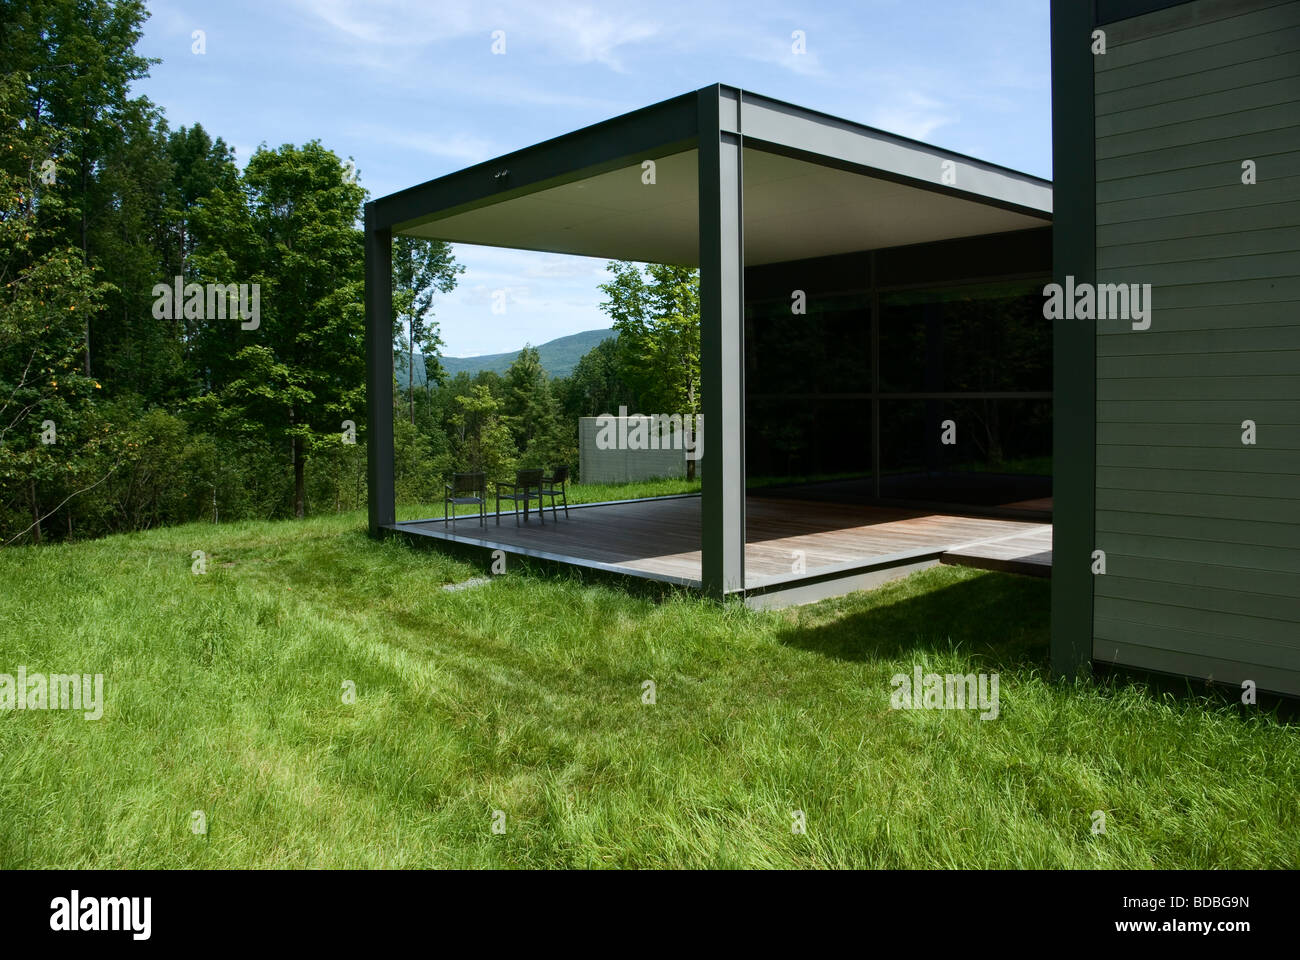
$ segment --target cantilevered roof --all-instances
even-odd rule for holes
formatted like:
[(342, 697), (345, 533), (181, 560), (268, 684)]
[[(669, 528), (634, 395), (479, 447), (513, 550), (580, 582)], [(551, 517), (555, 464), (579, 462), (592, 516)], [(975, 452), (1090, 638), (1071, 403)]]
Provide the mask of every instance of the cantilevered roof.
[[(1050, 182), (858, 124), (727, 87), (719, 87), (725, 106), (722, 132), (735, 135), (743, 150), (744, 262), (756, 264), (1040, 227), (1052, 220)], [(374, 226), (390, 226), (395, 233), (465, 243), (652, 262), (698, 265), (699, 227), (698, 174), (698, 95), (692, 93), (583, 129), (375, 201), (367, 212)], [(646, 160), (654, 161), (654, 183), (646, 183)]]

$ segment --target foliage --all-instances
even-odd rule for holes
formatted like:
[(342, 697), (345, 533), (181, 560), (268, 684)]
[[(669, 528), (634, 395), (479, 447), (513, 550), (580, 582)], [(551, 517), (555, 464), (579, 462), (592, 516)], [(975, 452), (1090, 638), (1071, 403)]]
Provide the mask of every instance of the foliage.
[[(250, 160), (243, 177), (243, 197), (214, 193), (203, 233), (211, 249), (195, 256), (200, 273), (222, 283), (259, 284), (261, 313), (256, 329), (247, 331), (230, 319), (206, 318), (207, 326), (240, 327), (250, 344), (235, 351), (234, 377), (218, 394), (228, 421), (242, 421), (244, 431), (255, 427), (274, 446), (287, 448), (292, 472), (294, 516), (305, 516), (306, 464), (315, 445), (338, 435), (344, 419), (356, 420), (364, 407), (364, 315), (362, 307), (363, 263), (360, 232), (356, 228), (365, 191), (346, 177), (339, 158), (315, 140), (300, 148), (286, 144), (275, 150), (259, 149)], [(245, 270), (230, 276), (224, 269), (244, 258)], [(247, 204), (247, 213), (230, 211), (232, 204)], [(246, 243), (249, 232), (258, 242)]]
[(661, 264), (638, 265), (623, 261), (612, 261), (608, 268), (615, 278), (600, 287), (610, 299), (600, 305), (611, 318), (613, 327), (618, 333), (619, 377), (634, 390), (643, 409), (630, 412), (695, 414), (699, 412), (700, 342), (700, 309), (697, 269)]
[(500, 412), (501, 404), (486, 385), (475, 385), (471, 393), (455, 397), (456, 411), (450, 418), (456, 432), (457, 450), (457, 471), (462, 472), (485, 472), (490, 479), (506, 479), (518, 464), (518, 454), (507, 422)]
[(43, 182), (40, 172), (54, 136), (47, 128), (17, 123), (16, 111), (23, 89), (13, 77), (0, 79), (0, 263), (0, 545), (25, 536), (40, 543), (46, 520), (78, 492), (103, 482), (104, 457), (116, 448), (115, 438), (107, 436), (91, 398), (101, 385), (83, 372), (84, 320), (102, 301), (108, 285), (96, 281), (76, 248), (58, 244), (60, 213), (68, 208), (66, 185)]
[(404, 379), (407, 384), (410, 421), (415, 422), (415, 394), (414, 357), (418, 350), (425, 363), (425, 383), (441, 383), (444, 374), (437, 360), (437, 353), (442, 344), (437, 323), (433, 319), (432, 306), (436, 293), (449, 293), (456, 285), (458, 276), (465, 271), (464, 265), (456, 263), (449, 243), (400, 236), (392, 240), (394, 327), (394, 336), (400, 352), (403, 326), (406, 340)]
[[(366, 500), (362, 204), (366, 192), (336, 154), (317, 141), (258, 148), (241, 173), (229, 144), (200, 124), (170, 128), (160, 108), (130, 90), (153, 63), (135, 51), (147, 13), (139, 0), (31, 0), (0, 21), (0, 121), (0, 543), (77, 539), (180, 523), (283, 517), (357, 509)], [(698, 293), (694, 272), (673, 267), (624, 268), (611, 295), (620, 336), (602, 339), (561, 379), (546, 375), (537, 350), (526, 345), (503, 373), (443, 375), (435, 301), (454, 288), (463, 270), (446, 243), (399, 237), (393, 243), (395, 380), (408, 388), (395, 394), (395, 480), (399, 502), (421, 502), (440, 495), (442, 480), (457, 470), (479, 469), (501, 478), (524, 466), (577, 468), (577, 417), (640, 407), (686, 412), (695, 410), (698, 374)], [(257, 325), (252, 330), (227, 302), (231, 285), (259, 289)], [(178, 277), (183, 291), (200, 290), (198, 309), (159, 308)], [(429, 377), (419, 390), (407, 374), (419, 353)], [(217, 285), (226, 316), (210, 314), (205, 289)], [(562, 337), (568, 350), (588, 340)]]

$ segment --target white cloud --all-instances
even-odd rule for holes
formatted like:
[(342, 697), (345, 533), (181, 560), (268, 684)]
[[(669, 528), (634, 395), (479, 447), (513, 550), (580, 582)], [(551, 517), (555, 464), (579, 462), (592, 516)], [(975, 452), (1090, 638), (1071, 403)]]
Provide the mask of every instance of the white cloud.
[(745, 37), (740, 51), (751, 59), (779, 66), (801, 76), (810, 77), (824, 77), (826, 72), (811, 39), (807, 40), (808, 46), (804, 53), (795, 53), (793, 49), (793, 40), (774, 33), (764, 32), (761, 36)]
[(646, 41), (660, 34), (665, 27), (632, 10), (599, 10), (587, 5), (558, 2), (537, 3), (530, 0), (512, 0), (489, 7), (477, 2), (440, 2), (433, 4), (419, 0), (293, 0), (303, 17), (350, 43), (353, 53), (375, 58), (375, 50), (357, 49), (356, 43), (387, 51), (389, 55), (451, 41), (461, 41), (478, 36), (485, 56), (490, 54), (493, 30), (505, 31), (506, 56), (525, 51), (572, 63), (600, 63), (621, 72), (620, 49)]
[(442, 135), (431, 133), (405, 131), (371, 125), (361, 125), (351, 129), (350, 134), (360, 139), (380, 142), (413, 150), (436, 157), (445, 157), (468, 165), (490, 159), (501, 152), (491, 141), (465, 133), (458, 133)]
[(903, 136), (924, 141), (937, 129), (955, 122), (955, 118), (949, 106), (916, 90), (893, 90), (887, 102), (877, 104), (868, 113), (866, 122), (870, 125)]

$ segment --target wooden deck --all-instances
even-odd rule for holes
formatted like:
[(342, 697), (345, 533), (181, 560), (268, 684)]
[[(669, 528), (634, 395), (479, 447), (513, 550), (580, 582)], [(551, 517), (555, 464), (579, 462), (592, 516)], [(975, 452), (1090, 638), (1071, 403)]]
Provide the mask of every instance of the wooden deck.
[[(1051, 574), (1051, 524), (1041, 522), (937, 513), (926, 511), (756, 497), (748, 497), (746, 507), (745, 589), (760, 590), (849, 573), (868, 567), (916, 568), (917, 564), (945, 562), (1042, 575)], [(461, 517), (454, 526), (439, 519), (394, 524), (400, 532), (521, 555), (697, 587), (701, 580), (700, 497), (687, 496), (572, 507), (567, 520), (562, 509), (554, 521), (548, 509), (544, 525), (535, 515), (517, 527), (513, 515), (502, 515), (499, 526), (492, 514), (483, 528), (475, 517)]]

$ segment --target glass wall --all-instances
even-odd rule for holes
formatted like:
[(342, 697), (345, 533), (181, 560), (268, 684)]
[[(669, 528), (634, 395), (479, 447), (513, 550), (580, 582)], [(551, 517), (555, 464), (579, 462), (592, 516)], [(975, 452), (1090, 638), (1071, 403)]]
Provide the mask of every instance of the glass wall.
[(791, 297), (746, 303), (746, 386), (748, 399), (746, 461), (752, 485), (870, 476), (872, 468), (872, 411), (870, 395), (871, 335), (869, 296), (864, 293), (836, 293), (816, 296), (803, 313), (794, 313)]
[(1050, 231), (1043, 230), (750, 268), (746, 274), (746, 464), (752, 494), (844, 501), (962, 506), (1007, 513), (1051, 510), (1051, 327), (1041, 314), (1041, 291), (1050, 270)]

